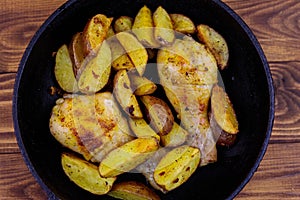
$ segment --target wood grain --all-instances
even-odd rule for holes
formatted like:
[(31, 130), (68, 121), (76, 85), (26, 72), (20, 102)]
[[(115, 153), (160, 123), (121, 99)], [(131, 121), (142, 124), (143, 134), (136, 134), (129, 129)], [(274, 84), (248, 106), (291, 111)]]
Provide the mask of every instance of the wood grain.
[[(269, 62), (276, 94), (275, 117), (274, 125), (269, 147), (263, 160), (258, 170), (250, 181), (237, 197), (236, 199), (247, 200), (300, 199), (300, 98), (300, 0), (247, 0), (222, 0), (229, 6), (242, 18), (253, 31), (261, 45)], [(12, 118), (12, 98), (14, 81), (20, 60), (25, 49), (34, 34), (51, 13), (67, 0), (17, 0), (13, 1), (1, 0), (0, 5), (0, 128), (0, 199), (48, 199), (28, 170), (21, 156), (14, 134)]]

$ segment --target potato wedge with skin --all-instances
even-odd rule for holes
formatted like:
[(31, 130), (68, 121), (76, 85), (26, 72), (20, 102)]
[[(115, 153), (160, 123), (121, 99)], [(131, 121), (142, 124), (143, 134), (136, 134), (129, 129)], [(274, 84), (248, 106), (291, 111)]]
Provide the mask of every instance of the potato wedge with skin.
[(205, 44), (214, 56), (216, 59), (219, 68), (222, 70), (227, 66), (229, 58), (229, 50), (226, 42), (222, 35), (221, 35), (216, 31), (212, 28), (207, 25), (201, 24), (197, 26), (197, 35), (199, 40)]
[(116, 20), (114, 23), (114, 29), (116, 33), (123, 32), (123, 31), (127, 31), (131, 30), (131, 29), (133, 25), (133, 19), (131, 17), (127, 16), (122, 16), (117, 19)]
[(192, 20), (188, 17), (184, 15), (180, 14), (169, 14), (173, 23), (173, 27), (175, 31), (185, 34), (191, 34), (195, 33), (196, 29), (196, 28)]
[(116, 177), (109, 178), (105, 178), (101, 177), (98, 171), (98, 167), (97, 166), (71, 154), (67, 153), (63, 153), (61, 157), (61, 162), (63, 169), (65, 173), (69, 178), (72, 181), (81, 188), (90, 192), (97, 195), (102, 195), (107, 193), (111, 190), (112, 186), (116, 179)]
[(159, 148), (159, 144), (155, 138), (137, 138), (125, 144), (120, 147), (115, 149), (108, 154), (102, 161), (99, 166), (99, 172), (102, 177), (114, 177), (123, 173), (128, 172), (133, 169), (140, 164), (144, 162)]
[(154, 25), (153, 22), (152, 13), (150, 9), (146, 6), (143, 6), (139, 11), (136, 16), (133, 23), (132, 30), (133, 32), (141, 43), (147, 47), (153, 48), (157, 48), (161, 45), (155, 40), (153, 30)]
[(54, 71), (55, 75), (55, 77), (60, 87), (65, 91), (70, 93), (74, 93), (78, 91), (78, 87), (76, 79), (73, 70), (73, 65), (69, 52), (68, 48), (66, 45), (62, 45), (58, 50), (56, 54)]
[(128, 123), (129, 123), (131, 129), (138, 138), (147, 138), (151, 137), (156, 138), (158, 142), (160, 141), (160, 137), (150, 126), (143, 118), (139, 119), (128, 119)]
[(115, 35), (125, 50), (135, 67), (140, 76), (141, 76), (144, 74), (147, 62), (148, 62), (148, 55), (146, 50), (142, 44), (138, 41), (136, 37), (129, 33), (125, 32), (121, 32)]
[(163, 100), (153, 96), (145, 95), (146, 96), (141, 96), (140, 98), (144, 105), (145, 105), (147, 114), (150, 122), (151, 127), (161, 136), (167, 134), (172, 130), (174, 122), (174, 117), (169, 107)]
[(238, 123), (234, 109), (232, 104), (227, 94), (221, 86), (215, 85), (212, 90), (211, 103), (211, 107), (214, 118), (219, 126), (225, 131), (230, 134), (234, 134), (238, 133)]
[(131, 88), (131, 84), (126, 70), (119, 70), (115, 76), (114, 79), (114, 94), (117, 100), (118, 101), (122, 108), (128, 115), (129, 116), (133, 118), (142, 118), (143, 116), (142, 112), (141, 112), (139, 104)]
[(135, 95), (140, 96), (144, 95), (148, 95), (154, 93), (157, 88), (156, 84), (151, 81), (145, 77), (135, 75), (131, 75), (130, 78), (132, 85), (133, 90)]
[(129, 200), (159, 200), (160, 198), (157, 194), (145, 185), (141, 183), (134, 181), (130, 181), (126, 182), (123, 182), (115, 184), (112, 189), (108, 194), (108, 195), (118, 199)]
[(170, 191), (178, 187), (188, 180), (190, 176), (194, 173), (198, 166), (201, 157), (200, 152), (198, 148), (190, 147), (185, 145), (185, 146), (178, 147), (167, 153), (161, 160), (158, 164), (154, 172), (154, 179), (158, 185), (164, 188), (165, 190)]
[(174, 121), (173, 127), (169, 133), (161, 136), (161, 142), (162, 146), (167, 147), (175, 147), (181, 145), (186, 141), (188, 134), (188, 132), (175, 122)]
[(77, 32), (73, 37), (70, 43), (69, 48), (70, 55), (74, 65), (73, 66), (73, 70), (76, 76), (78, 71), (80, 70), (80, 66), (81, 67), (85, 57), (84, 54), (84, 47), (82, 35), (82, 32)]
[(92, 18), (86, 25), (83, 32), (83, 38), (84, 44), (85, 56), (86, 56), (91, 53), (96, 54), (102, 43), (106, 38), (109, 28), (113, 19), (114, 18), (109, 18), (106, 16), (102, 14), (98, 14), (92, 17)]
[(86, 94), (93, 94), (97, 92), (103, 88), (107, 83), (108, 82), (111, 70), (111, 51), (109, 46), (106, 41), (103, 41), (101, 46), (95, 57), (91, 59), (90, 58), (86, 58), (86, 59), (90, 59), (83, 68), (78, 81), (78, 86), (81, 92), (85, 93)]
[(175, 38), (175, 33), (173, 29), (173, 26), (172, 21), (169, 15), (166, 11), (165, 9), (160, 6), (159, 6), (153, 14), (154, 30), (154, 36), (157, 41), (163, 46), (168, 46), (172, 44)]
[(112, 66), (116, 71), (124, 69), (128, 70), (132, 70), (136, 68), (120, 43), (117, 39), (113, 39), (110, 41), (110, 45), (112, 53)]

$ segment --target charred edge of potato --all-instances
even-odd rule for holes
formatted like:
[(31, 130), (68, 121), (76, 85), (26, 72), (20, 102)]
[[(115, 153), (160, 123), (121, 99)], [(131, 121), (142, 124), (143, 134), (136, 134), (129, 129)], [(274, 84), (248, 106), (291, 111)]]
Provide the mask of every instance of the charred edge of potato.
[(196, 30), (196, 28), (192, 20), (188, 17), (184, 15), (180, 14), (170, 14), (171, 19), (173, 23), (173, 27), (175, 31), (185, 34), (194, 34)]
[(229, 51), (228, 46), (225, 40), (221, 34), (220, 34), (215, 30), (207, 25), (201, 24), (197, 26), (197, 35), (199, 40), (205, 44), (214, 56), (217, 62), (219, 68), (222, 70), (226, 68), (228, 63), (229, 57)]
[(154, 32), (154, 36), (157, 41), (162, 45), (164, 46), (168, 46), (172, 44), (175, 39), (175, 34), (173, 28), (173, 24), (171, 19), (169, 15), (165, 9), (160, 6), (159, 6), (153, 14)]
[(147, 95), (145, 95), (140, 97), (141, 100), (145, 107), (147, 115), (146, 116), (150, 122), (151, 127), (160, 135), (165, 135), (167, 134), (172, 130), (174, 122), (174, 117), (172, 112), (168, 105), (163, 100), (153, 96)]
[(81, 188), (92, 193), (92, 194), (101, 195), (108, 193), (111, 190), (112, 186), (116, 179), (116, 177), (108, 178), (104, 178), (100, 176), (97, 166), (82, 159), (72, 154), (67, 153), (63, 153), (61, 156), (61, 162), (63, 169), (65, 173), (69, 178), (69, 179)]
[(108, 194), (108, 195), (118, 199), (129, 200), (159, 200), (160, 198), (157, 194), (145, 185), (139, 182), (133, 181), (130, 181), (126, 182), (121, 182), (114, 185), (112, 189)]

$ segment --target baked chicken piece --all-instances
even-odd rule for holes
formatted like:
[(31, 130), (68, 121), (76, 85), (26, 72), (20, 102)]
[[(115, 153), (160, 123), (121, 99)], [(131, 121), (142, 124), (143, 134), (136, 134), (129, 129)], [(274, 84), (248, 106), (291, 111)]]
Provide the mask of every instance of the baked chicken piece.
[(90, 160), (96, 162), (100, 162), (107, 153), (133, 139), (126, 120), (122, 115), (113, 96), (110, 92), (105, 92), (101, 93), (98, 93), (94, 95), (75, 95), (70, 98), (59, 99), (53, 108), (49, 124), (51, 134), (64, 146), (78, 153), (83, 155), (86, 160)]
[(157, 59), (158, 71), (160, 82), (164, 89), (167, 97), (177, 113), (183, 127), (189, 132), (188, 145), (199, 148), (201, 153), (201, 160), (200, 165), (202, 166), (211, 162), (215, 162), (217, 158), (216, 144), (217, 138), (213, 133), (210, 127), (208, 114), (209, 102), (213, 85), (218, 82), (218, 72), (216, 60), (212, 54), (207, 50), (205, 46), (197, 42), (190, 37), (186, 36), (182, 39), (176, 39), (172, 46), (163, 48), (158, 51)]

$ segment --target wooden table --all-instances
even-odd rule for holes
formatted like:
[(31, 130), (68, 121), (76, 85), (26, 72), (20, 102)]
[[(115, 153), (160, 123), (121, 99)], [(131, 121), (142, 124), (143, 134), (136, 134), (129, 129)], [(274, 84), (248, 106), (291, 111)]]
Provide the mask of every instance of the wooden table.
[[(270, 65), (276, 93), (276, 109), (274, 126), (269, 146), (265, 156), (253, 178), (240, 193), (236, 199), (300, 199), (300, 81), (300, 0), (224, 0), (231, 8), (239, 14), (254, 32), (262, 46)], [(64, 0), (0, 0), (0, 95), (0, 199), (48, 199), (27, 168), (22, 158), (15, 138), (12, 119), (12, 98), (14, 81), (19, 62), (26, 47), (33, 35), (48, 16), (56, 9), (66, 1)]]

